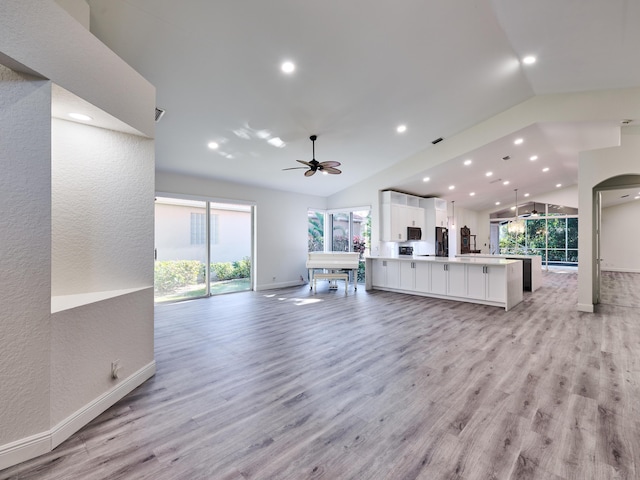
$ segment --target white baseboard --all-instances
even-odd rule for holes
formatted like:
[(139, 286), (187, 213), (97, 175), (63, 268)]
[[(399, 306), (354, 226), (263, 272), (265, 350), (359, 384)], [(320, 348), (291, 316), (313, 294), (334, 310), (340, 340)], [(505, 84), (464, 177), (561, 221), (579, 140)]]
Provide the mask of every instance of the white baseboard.
[(44, 454), (51, 450), (51, 441), (50, 432), (46, 431), (29, 437), (24, 438), (14, 442), (0, 446), (0, 473), (4, 469)]
[(605, 271), (613, 272), (628, 273), (640, 273), (640, 270), (636, 269), (622, 268), (610, 267), (606, 267), (608, 268), (604, 268), (600, 269), (604, 272)]
[(584, 304), (578, 303), (577, 306), (577, 310), (581, 312), (594, 313), (594, 305), (592, 304)]
[(102, 395), (80, 409), (59, 423), (51, 429), (51, 433), (52, 449), (57, 446), (121, 399), (154, 375), (156, 370), (155, 360), (150, 363)]
[(81, 408), (49, 430), (5, 445), (0, 446), (0, 470), (4, 469), (49, 452), (114, 404), (154, 375), (156, 371), (156, 364), (154, 360), (111, 389)]
[(298, 286), (302, 286), (309, 283), (305, 281), (301, 281), (297, 281), (285, 282), (278, 283), (274, 283), (259, 285), (256, 286), (256, 291), (275, 289), (280, 288), (284, 288)]

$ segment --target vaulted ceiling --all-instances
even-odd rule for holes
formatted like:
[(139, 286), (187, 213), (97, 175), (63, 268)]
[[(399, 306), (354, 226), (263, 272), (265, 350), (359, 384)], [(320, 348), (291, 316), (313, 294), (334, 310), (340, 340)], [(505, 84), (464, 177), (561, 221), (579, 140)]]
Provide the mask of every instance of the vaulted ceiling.
[[(326, 0), (318, 3), (296, 0), (245, 1), (165, 0), (87, 0), (91, 8), (91, 31), (157, 87), (157, 104), (167, 112), (156, 126), (156, 169), (328, 197), (425, 150), (438, 147), (431, 141), (452, 136), (536, 95), (640, 86), (640, 2), (629, 0), (446, 0), (401, 0), (396, 2), (355, 0)], [(535, 124), (508, 138), (501, 138), (427, 171), (418, 170), (401, 185), (389, 185), (421, 195), (436, 195), (457, 201), (456, 205), (485, 209), (497, 198), (513, 199), (513, 187), (536, 194), (577, 183), (577, 151), (593, 147), (599, 131), (625, 119), (606, 118), (578, 124)], [(343, 174), (303, 176), (304, 170), (282, 170), (300, 165), (296, 160), (311, 160), (311, 134), (318, 134), (315, 156), (318, 161), (338, 161)], [(280, 69), (284, 60), (295, 63), (295, 71), (287, 74)], [(519, 164), (502, 158), (516, 155), (528, 160)], [(538, 60), (529, 66), (521, 60), (531, 54)], [(480, 178), (491, 169), (494, 183)], [(518, 135), (525, 140), (519, 147), (512, 144)], [(466, 170), (460, 166), (465, 159), (473, 160)], [(397, 132), (398, 125), (407, 125), (404, 133)], [(546, 165), (552, 169), (544, 175), (541, 171)], [(207, 147), (213, 141), (218, 149)], [(455, 182), (455, 191), (447, 190)]]

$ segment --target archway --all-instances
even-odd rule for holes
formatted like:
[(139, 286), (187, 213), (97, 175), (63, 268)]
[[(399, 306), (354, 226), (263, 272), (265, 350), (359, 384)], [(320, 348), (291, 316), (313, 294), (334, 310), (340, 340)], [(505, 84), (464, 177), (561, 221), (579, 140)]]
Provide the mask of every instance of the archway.
[[(634, 294), (640, 281), (639, 265), (627, 261), (638, 257), (638, 253), (633, 251), (633, 245), (637, 244), (636, 238), (640, 231), (640, 227), (635, 227), (635, 222), (620, 218), (620, 213), (633, 212), (631, 217), (638, 218), (636, 212), (640, 212), (640, 175), (629, 174), (612, 177), (599, 183), (593, 188), (594, 202), (594, 232), (593, 265), (595, 266), (594, 291), (595, 303), (640, 307), (638, 296)], [(630, 231), (629, 227), (638, 229), (638, 232)]]

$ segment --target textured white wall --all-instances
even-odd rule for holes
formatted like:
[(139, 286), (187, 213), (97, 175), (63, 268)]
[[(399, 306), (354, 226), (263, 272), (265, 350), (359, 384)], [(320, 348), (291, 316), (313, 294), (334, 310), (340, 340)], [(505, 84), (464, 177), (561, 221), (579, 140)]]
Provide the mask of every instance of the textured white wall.
[[(593, 190), (595, 186), (606, 180), (617, 176), (631, 174), (640, 175), (640, 163), (638, 159), (640, 152), (640, 130), (636, 127), (624, 127), (622, 131), (620, 146), (580, 153), (579, 176), (579, 244), (578, 310), (592, 312), (595, 301), (595, 294), (597, 290), (594, 259), (595, 255), (594, 195)], [(617, 233), (624, 236), (625, 231)]]
[(2, 272), (0, 276), (0, 446), (45, 430), (49, 427), (50, 283), (50, 147), (50, 120), (51, 86), (49, 82), (21, 76), (0, 65), (0, 268)]
[[(51, 420), (53, 427), (137, 371), (153, 361), (153, 288), (148, 289), (53, 314), (51, 338)], [(119, 359), (121, 367), (119, 380), (111, 379), (111, 363)]]
[(300, 284), (300, 276), (307, 280), (307, 272), (306, 267), (308, 230), (307, 209), (312, 208), (321, 210), (326, 208), (326, 199), (319, 197), (301, 195), (222, 182), (161, 172), (156, 173), (156, 191), (164, 193), (184, 194), (217, 199), (237, 200), (243, 202), (253, 201), (256, 205), (257, 250), (255, 261), (255, 271), (258, 290), (285, 285)]
[(638, 251), (638, 245), (640, 241), (640, 199), (608, 208), (602, 210), (601, 231), (601, 246), (602, 270), (640, 273), (640, 255)]
[(155, 88), (100, 41), (55, 2), (39, 0), (1, 0), (0, 8), (0, 62), (14, 70), (35, 72), (115, 117), (148, 136), (153, 136), (155, 129)]
[(65, 295), (110, 290), (152, 286), (154, 170), (153, 141), (146, 138), (57, 119), (52, 120), (52, 295)]

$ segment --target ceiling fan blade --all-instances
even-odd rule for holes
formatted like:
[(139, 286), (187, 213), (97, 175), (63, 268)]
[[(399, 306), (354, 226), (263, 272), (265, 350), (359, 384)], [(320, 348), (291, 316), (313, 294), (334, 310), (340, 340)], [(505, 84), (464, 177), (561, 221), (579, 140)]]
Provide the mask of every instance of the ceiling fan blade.
[(333, 167), (324, 167), (323, 169), (322, 167), (322, 172), (325, 172), (329, 174), (338, 174), (342, 173), (341, 170), (338, 169)]
[(320, 165), (324, 167), (337, 167), (341, 165), (341, 163), (336, 161), (322, 161), (324, 162), (320, 162)]
[(315, 174), (316, 170), (307, 170), (304, 174), (304, 176), (309, 177)]
[(311, 163), (306, 161), (300, 160), (296, 160), (296, 161), (305, 165), (309, 167), (311, 167), (314, 165)]
[(286, 170), (301, 169), (305, 169), (308, 167), (292, 167), (288, 168), (282, 169), (283, 171)]

